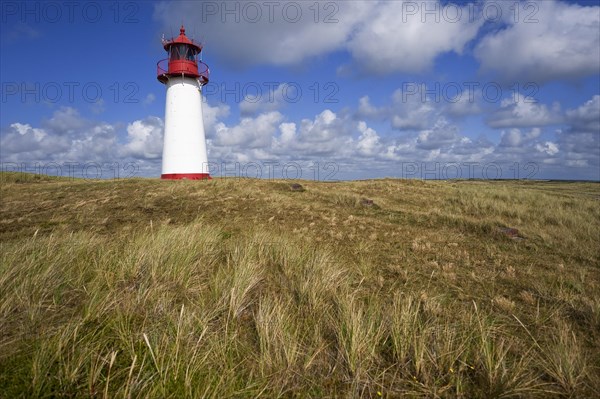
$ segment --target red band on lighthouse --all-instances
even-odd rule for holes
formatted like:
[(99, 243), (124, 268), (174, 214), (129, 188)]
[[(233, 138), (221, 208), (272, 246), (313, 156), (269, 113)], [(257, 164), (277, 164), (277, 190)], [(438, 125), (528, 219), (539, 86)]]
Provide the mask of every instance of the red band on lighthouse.
[(161, 175), (161, 179), (173, 180), (180, 180), (184, 179), (193, 180), (208, 180), (212, 179), (208, 173), (191, 173), (187, 174), (183, 173), (184, 174), (163, 174)]

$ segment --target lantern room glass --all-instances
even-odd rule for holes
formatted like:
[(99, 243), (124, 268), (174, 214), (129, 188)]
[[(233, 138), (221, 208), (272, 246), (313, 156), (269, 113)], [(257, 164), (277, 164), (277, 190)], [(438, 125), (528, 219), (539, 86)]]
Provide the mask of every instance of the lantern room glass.
[(176, 45), (172, 45), (169, 50), (170, 54), (170, 61), (183, 60), (192, 61), (196, 61), (195, 57), (196, 55), (196, 50), (190, 46), (183, 44), (178, 44)]

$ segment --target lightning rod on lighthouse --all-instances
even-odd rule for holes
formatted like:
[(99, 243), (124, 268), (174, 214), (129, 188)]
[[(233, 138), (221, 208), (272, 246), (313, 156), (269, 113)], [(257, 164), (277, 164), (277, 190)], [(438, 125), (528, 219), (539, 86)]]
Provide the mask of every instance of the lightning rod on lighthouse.
[(179, 37), (169, 40), (163, 39), (163, 46), (169, 57), (158, 62), (157, 67), (157, 79), (166, 86), (165, 123), (161, 179), (190, 179), (195, 180), (210, 179), (208, 164), (202, 109), (202, 87), (209, 82), (209, 70), (207, 65), (198, 58), (202, 50), (202, 45), (185, 35), (185, 29), (182, 24)]

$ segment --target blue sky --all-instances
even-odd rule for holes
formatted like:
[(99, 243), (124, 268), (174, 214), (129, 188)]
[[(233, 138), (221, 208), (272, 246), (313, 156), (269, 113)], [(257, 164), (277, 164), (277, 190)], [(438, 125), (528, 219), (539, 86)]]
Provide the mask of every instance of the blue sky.
[(294, 177), (300, 169), (304, 178), (350, 179), (384, 177), (517, 177), (600, 180), (600, 6), (598, 1), (462, 1), (238, 2), (234, 1), (120, 2), (2, 2), (0, 50), (1, 93), (0, 154), (3, 169), (69, 173), (68, 165), (88, 177), (121, 175), (160, 176), (165, 89), (156, 79), (156, 62), (166, 56), (159, 39), (176, 35), (182, 22), (188, 35), (204, 42), (204, 61), (210, 65), (211, 84), (205, 88), (204, 116), (210, 161), (214, 163), (214, 175), (229, 174), (255, 176), (259, 167), (267, 178), (269, 165), (275, 177)]

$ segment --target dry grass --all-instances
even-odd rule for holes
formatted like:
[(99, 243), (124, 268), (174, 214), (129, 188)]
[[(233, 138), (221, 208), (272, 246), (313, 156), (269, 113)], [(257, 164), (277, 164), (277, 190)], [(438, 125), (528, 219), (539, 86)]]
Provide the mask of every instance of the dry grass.
[[(0, 204), (0, 397), (175, 397), (440, 397), (444, 398), (563, 397), (594, 397), (600, 395), (600, 272), (599, 268), (600, 186), (592, 183), (520, 182), (434, 182), (387, 180), (335, 183), (301, 182), (306, 191), (294, 191), (283, 181), (217, 179), (209, 182), (141, 180), (81, 181), (1, 173)], [(498, 227), (515, 227), (526, 240), (516, 241), (498, 232)]]

